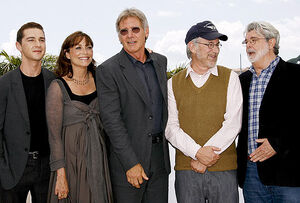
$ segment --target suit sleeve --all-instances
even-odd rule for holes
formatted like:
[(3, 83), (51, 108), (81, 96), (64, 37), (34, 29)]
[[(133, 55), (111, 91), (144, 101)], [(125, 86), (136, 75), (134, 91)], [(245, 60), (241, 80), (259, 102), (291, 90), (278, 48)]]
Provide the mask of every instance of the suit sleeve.
[(119, 91), (119, 87), (117, 83), (113, 73), (110, 67), (104, 67), (100, 65), (96, 70), (97, 86), (97, 90), (99, 99), (100, 109), (100, 116), (103, 123), (104, 128), (110, 140), (113, 150), (116, 154), (126, 172), (128, 170), (134, 166), (139, 163), (139, 162), (131, 144), (130, 138), (124, 121), (122, 117), (122, 113), (121, 100)]
[(7, 86), (7, 82), (5, 82), (3, 77), (3, 75), (1, 79), (0, 77), (0, 157), (1, 159), (4, 155), (3, 145), (4, 129), (5, 116), (6, 112), (7, 100), (7, 92), (8, 88)]

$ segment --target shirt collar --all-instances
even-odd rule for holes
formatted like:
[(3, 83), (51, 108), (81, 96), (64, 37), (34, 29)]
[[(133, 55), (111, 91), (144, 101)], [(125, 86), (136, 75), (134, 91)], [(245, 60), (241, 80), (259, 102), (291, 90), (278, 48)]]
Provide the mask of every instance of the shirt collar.
[[(216, 76), (218, 76), (218, 71), (217, 66), (213, 66), (215, 67), (211, 68), (204, 74), (202, 75), (210, 74), (210, 73)], [(189, 74), (193, 72), (198, 75), (200, 75), (194, 71), (191, 66), (190, 63), (187, 65), (186, 78), (187, 78)]]
[[(269, 65), (267, 68), (262, 70), (262, 72), (268, 71), (273, 72), (277, 66), (278, 62), (279, 63), (280, 58), (278, 55)], [(256, 72), (253, 66), (251, 65), (249, 70), (254, 74), (256, 75)]]
[[(152, 60), (151, 56), (147, 49), (145, 49), (146, 59), (145, 63), (151, 62)], [(141, 62), (137, 60), (125, 51), (126, 54), (132, 63), (140, 62), (141, 64)]]

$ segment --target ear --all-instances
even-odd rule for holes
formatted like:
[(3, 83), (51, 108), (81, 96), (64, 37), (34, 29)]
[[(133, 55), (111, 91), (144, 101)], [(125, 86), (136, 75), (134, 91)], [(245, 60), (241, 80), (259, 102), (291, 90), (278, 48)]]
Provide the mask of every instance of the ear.
[(147, 27), (145, 31), (145, 38), (148, 39), (149, 33), (149, 27)]
[(270, 49), (273, 49), (276, 43), (276, 42), (275, 38), (271, 38), (268, 42)]
[(188, 46), (188, 47), (193, 54), (196, 53), (196, 45), (191, 41), (190, 41), (187, 46)]
[(66, 58), (70, 60), (70, 53), (66, 51), (65, 50), (65, 54)]
[(18, 50), (18, 51), (22, 52), (22, 45), (18, 42), (16, 42), (16, 47)]

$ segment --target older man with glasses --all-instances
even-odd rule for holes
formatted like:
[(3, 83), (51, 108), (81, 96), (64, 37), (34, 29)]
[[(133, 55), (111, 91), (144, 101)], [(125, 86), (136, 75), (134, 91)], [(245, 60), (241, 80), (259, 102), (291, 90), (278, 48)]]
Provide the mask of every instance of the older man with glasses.
[(241, 127), (242, 109), (242, 93), (239, 79), (237, 74), (231, 70), (222, 66), (216, 65), (221, 46), (220, 40), (227, 41), (227, 36), (218, 32), (215, 26), (209, 21), (205, 21), (192, 26), (189, 30), (186, 35), (185, 43), (187, 44), (187, 55), (191, 60), (186, 69), (173, 76), (168, 82), (168, 104), (169, 116), (166, 131), (166, 137), (171, 144), (176, 148), (176, 163), (175, 167), (176, 173), (175, 188), (178, 203), (205, 203), (209, 202), (218, 203), (228, 202), (233, 203), (238, 202), (238, 189), (236, 175), (236, 153), (234, 141)]
[(243, 189), (244, 198), (246, 203), (281, 202), (300, 202), (300, 174), (297, 162), (300, 156), (299, 146), (300, 140), (299, 132), (300, 98), (297, 94), (300, 89), (300, 66), (295, 64), (285, 62), (278, 56), (279, 52), (279, 42), (280, 36), (278, 30), (273, 26), (266, 22), (252, 22), (247, 27), (245, 31), (245, 40), (241, 43), (246, 46), (246, 50), (249, 60), (252, 64), (249, 70), (240, 75), (244, 101), (242, 127), (239, 137), (237, 150), (238, 154), (238, 178), (239, 184)]
[(145, 16), (140, 10), (132, 8), (124, 10), (119, 16), (116, 22), (116, 27), (120, 41), (123, 46), (121, 52), (106, 61), (97, 68), (96, 72), (98, 93), (100, 105), (100, 115), (111, 144), (109, 158), (111, 176), (114, 199), (115, 203), (164, 203), (168, 202), (168, 175), (170, 171), (168, 144), (165, 138), (164, 133), (167, 120), (167, 77), (166, 73), (167, 61), (166, 57), (156, 53), (149, 53), (145, 48), (145, 44), (149, 34), (149, 28), (147, 20)]

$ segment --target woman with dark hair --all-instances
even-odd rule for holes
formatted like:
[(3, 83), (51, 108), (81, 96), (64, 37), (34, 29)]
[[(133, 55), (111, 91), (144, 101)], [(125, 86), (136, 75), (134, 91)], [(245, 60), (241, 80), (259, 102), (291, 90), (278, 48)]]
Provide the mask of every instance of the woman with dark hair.
[(90, 37), (85, 33), (78, 31), (67, 37), (62, 45), (59, 57), (58, 57), (56, 73), (58, 78), (52, 82), (49, 88), (46, 101), (46, 111), (49, 134), (49, 140), (51, 153), (50, 160), (51, 175), (50, 182), (48, 200), (49, 203), (59, 202), (86, 203), (112, 203), (112, 195), (106, 151), (105, 142), (105, 136), (99, 116), (99, 106), (98, 102), (94, 76), (95, 62), (93, 58), (93, 43)]

